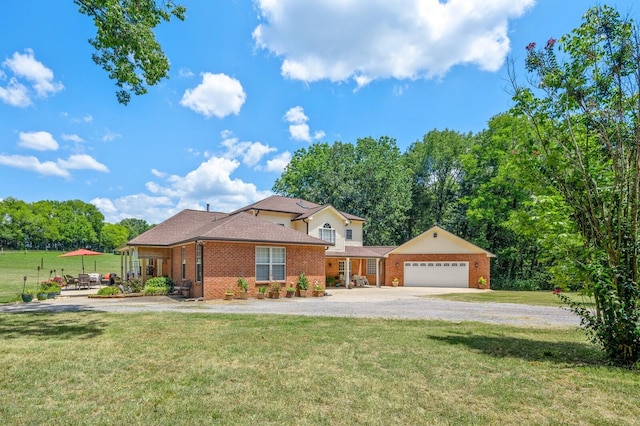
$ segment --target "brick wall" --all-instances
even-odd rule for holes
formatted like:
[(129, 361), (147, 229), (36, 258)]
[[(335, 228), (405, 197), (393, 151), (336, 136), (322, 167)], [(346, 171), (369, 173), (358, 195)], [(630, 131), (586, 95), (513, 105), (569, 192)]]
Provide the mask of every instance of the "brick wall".
[[(404, 261), (418, 262), (441, 261), (465, 261), (469, 262), (469, 288), (478, 288), (478, 279), (482, 276), (486, 279), (488, 284), (490, 284), (490, 259), (484, 254), (395, 254), (391, 254), (385, 261), (385, 272), (383, 276), (383, 283), (386, 285), (391, 285), (391, 281), (395, 277), (399, 278), (401, 286), (404, 282)], [(478, 267), (474, 267), (477, 261)]]
[[(204, 299), (211, 299), (223, 298), (225, 291), (232, 290), (238, 293), (237, 280), (239, 276), (246, 279), (249, 285), (249, 296), (255, 296), (259, 286), (264, 285), (270, 286), (270, 282), (255, 282), (255, 246), (266, 246), (262, 244), (224, 242), (204, 242), (203, 251)], [(308, 279), (311, 287), (316, 279), (324, 289), (324, 247), (279, 245), (268, 245), (274, 247), (286, 247), (286, 280), (281, 282), (281, 294), (284, 295), (287, 286), (291, 284), (295, 287), (299, 273), (304, 272)], [(187, 250), (187, 265), (194, 264), (192, 275), (187, 267), (187, 276), (195, 282), (195, 250), (189, 258), (189, 250)]]

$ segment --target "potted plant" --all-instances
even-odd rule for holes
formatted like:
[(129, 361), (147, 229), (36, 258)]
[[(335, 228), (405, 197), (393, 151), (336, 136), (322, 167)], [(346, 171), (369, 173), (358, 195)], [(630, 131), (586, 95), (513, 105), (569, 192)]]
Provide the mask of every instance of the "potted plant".
[(397, 287), (399, 284), (399, 279), (396, 277), (395, 276), (392, 280), (392, 285), (393, 287)]
[(281, 284), (277, 282), (272, 282), (269, 292), (269, 297), (273, 299), (279, 299), (279, 295), (281, 286)]
[(293, 298), (294, 295), (296, 291), (296, 288), (291, 285), (286, 289), (286, 297), (289, 298)]
[(317, 283), (316, 283), (314, 287), (313, 294), (314, 297), (321, 297), (324, 295), (324, 291), (321, 286)]
[(234, 291), (232, 290), (226, 290), (225, 293), (224, 299), (227, 300), (232, 300), (234, 296)]
[(298, 296), (301, 297), (306, 297), (309, 285), (308, 279), (304, 273), (305, 272), (301, 272), (298, 278), (297, 285)]
[(240, 298), (244, 300), (248, 299), (248, 283), (244, 278), (240, 277), (237, 280), (237, 284), (240, 289)]
[(489, 287), (486, 279), (482, 276), (480, 276), (478, 280), (478, 288), (483, 289), (488, 289)]
[(257, 298), (260, 299), (264, 299), (267, 291), (267, 287), (265, 286), (259, 286), (258, 289)]
[(23, 290), (22, 294), (21, 295), (22, 301), (26, 303), (30, 302), (33, 300), (35, 292), (34, 290)]

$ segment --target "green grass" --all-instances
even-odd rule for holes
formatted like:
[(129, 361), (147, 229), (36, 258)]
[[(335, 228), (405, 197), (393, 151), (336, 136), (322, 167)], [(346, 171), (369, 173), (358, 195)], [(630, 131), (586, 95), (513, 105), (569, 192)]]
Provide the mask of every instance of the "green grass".
[[(480, 302), (511, 303), (544, 306), (566, 306), (557, 295), (555, 295), (550, 291), (510, 291), (498, 290), (496, 291), (490, 291), (467, 293), (457, 293), (429, 296), (430, 297), (440, 298), (453, 301), (470, 302)], [(593, 299), (576, 293), (565, 293), (563, 294), (577, 301), (585, 302), (586, 307), (593, 306)]]
[(470, 323), (394, 320), (160, 313), (116, 314), (83, 312), (0, 314), (0, 351), (3, 359), (0, 382), (0, 424), (151, 424), (155, 425), (204, 424), (263, 425), (304, 424), (337, 425), (350, 424), (524, 424), (557, 424), (632, 425), (640, 416), (640, 383), (637, 372), (604, 365), (596, 348), (585, 341), (584, 334), (576, 329), (533, 329)]
[[(18, 300), (23, 287), (23, 277), (27, 275), (27, 288), (35, 290), (39, 280), (48, 279), (50, 271), (56, 269), (56, 274), (61, 275), (63, 268), (65, 274), (76, 275), (82, 272), (82, 259), (78, 257), (58, 257), (65, 252), (47, 251), (26, 251), (10, 252), (4, 251), (0, 256), (0, 304)], [(84, 258), (86, 272), (96, 272), (100, 273), (115, 272), (120, 273), (120, 255), (107, 254), (98, 256), (88, 256)], [(43, 266), (39, 272), (38, 266)]]

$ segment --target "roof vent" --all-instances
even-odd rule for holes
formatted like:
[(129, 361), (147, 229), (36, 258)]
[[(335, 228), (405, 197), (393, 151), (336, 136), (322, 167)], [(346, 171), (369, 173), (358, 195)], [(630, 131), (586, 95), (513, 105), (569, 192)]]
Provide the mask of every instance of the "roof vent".
[(296, 202), (297, 205), (302, 208), (307, 209), (310, 207), (305, 206), (303, 201), (301, 200), (300, 200)]

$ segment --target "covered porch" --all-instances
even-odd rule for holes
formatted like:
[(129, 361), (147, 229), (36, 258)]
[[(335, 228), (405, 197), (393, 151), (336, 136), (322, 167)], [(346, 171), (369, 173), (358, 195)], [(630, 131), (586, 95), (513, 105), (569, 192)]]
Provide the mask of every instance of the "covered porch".
[(327, 278), (327, 285), (331, 286), (351, 288), (353, 286), (358, 286), (365, 283), (371, 286), (379, 287), (385, 284), (383, 281), (384, 273), (384, 261), (386, 254), (395, 247), (372, 247), (346, 246), (344, 251), (327, 251), (325, 254), (325, 274)]
[(161, 276), (171, 276), (171, 248), (136, 246), (124, 246), (118, 249), (121, 255), (121, 268), (120, 275), (123, 279), (140, 278), (144, 282), (150, 278)]

